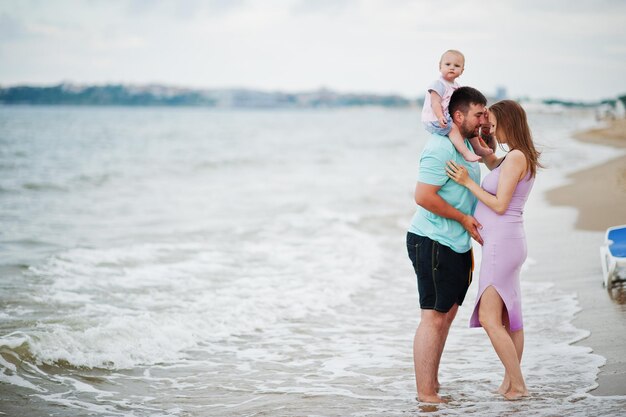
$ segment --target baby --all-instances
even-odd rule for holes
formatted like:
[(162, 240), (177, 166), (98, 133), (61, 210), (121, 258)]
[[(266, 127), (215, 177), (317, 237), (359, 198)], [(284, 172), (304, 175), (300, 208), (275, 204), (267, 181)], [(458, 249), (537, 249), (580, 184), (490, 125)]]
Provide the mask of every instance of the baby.
[(460, 86), (455, 80), (464, 72), (464, 57), (462, 53), (456, 50), (448, 50), (442, 56), (440, 60), (439, 66), (441, 77), (430, 85), (428, 89), (428, 93), (425, 97), (424, 105), (422, 113), (422, 121), (427, 131), (444, 136), (448, 136), (458, 152), (469, 162), (479, 161), (481, 156), (491, 154), (493, 151), (480, 145), (478, 138), (469, 138), (470, 142), (474, 148), (474, 152), (467, 147), (461, 134), (458, 128), (453, 122), (448, 110), (448, 106), (452, 93)]

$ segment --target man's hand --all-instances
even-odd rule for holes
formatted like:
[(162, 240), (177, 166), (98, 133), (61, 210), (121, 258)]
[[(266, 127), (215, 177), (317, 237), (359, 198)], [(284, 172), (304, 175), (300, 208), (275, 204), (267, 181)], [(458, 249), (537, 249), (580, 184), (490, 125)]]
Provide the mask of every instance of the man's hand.
[(466, 229), (473, 239), (477, 241), (481, 245), (483, 245), (483, 241), (478, 231), (482, 226), (474, 217), (469, 215), (465, 215), (460, 223)]
[(483, 241), (478, 231), (482, 226), (473, 216), (465, 214), (453, 207), (440, 196), (438, 192), (441, 187), (429, 184), (418, 182), (415, 191), (415, 202), (426, 210), (439, 216), (459, 222), (464, 229), (469, 233), (472, 238), (482, 245)]

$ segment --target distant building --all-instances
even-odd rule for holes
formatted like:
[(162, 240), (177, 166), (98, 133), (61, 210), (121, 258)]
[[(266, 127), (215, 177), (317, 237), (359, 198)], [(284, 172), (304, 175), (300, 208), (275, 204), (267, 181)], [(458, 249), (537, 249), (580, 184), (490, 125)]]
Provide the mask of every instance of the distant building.
[(495, 100), (498, 101), (499, 101), (507, 98), (508, 96), (506, 87), (502, 86), (498, 86), (496, 87)]
[(626, 116), (626, 96), (622, 96), (617, 99), (615, 105), (615, 116), (618, 118), (625, 118)]

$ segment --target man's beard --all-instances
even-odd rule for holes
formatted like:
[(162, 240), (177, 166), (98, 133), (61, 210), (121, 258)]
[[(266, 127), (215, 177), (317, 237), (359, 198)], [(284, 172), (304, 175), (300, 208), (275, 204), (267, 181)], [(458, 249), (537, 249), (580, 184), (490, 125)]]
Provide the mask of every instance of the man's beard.
[(464, 121), (462, 125), (458, 128), (460, 132), (464, 138), (471, 138), (475, 136), (476, 136), (476, 127), (472, 127), (471, 130), (467, 122)]

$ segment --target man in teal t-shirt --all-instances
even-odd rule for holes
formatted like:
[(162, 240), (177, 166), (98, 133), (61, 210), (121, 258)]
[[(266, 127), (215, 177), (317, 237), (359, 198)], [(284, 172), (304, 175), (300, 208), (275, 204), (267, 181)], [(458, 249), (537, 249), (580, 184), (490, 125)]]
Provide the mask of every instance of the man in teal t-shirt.
[[(466, 162), (456, 150), (448, 137), (432, 134), (421, 155), (418, 181), (415, 192), (415, 198), (418, 208), (412, 219), (407, 235), (407, 250), (416, 272), (421, 312), (421, 319), (414, 338), (414, 359), (418, 400), (426, 402), (444, 402), (439, 395), (438, 368), (450, 325), (463, 301), (472, 278), (473, 263), (470, 236), (482, 244), (478, 230), (480, 226), (472, 215), (477, 201), (468, 189), (450, 180), (446, 173), (446, 162), (451, 160), (466, 167), (470, 176), (475, 182), (480, 183), (480, 171), (478, 162)], [(465, 138), (473, 137), (480, 125), (486, 123), (486, 99), (482, 93), (470, 87), (462, 87), (453, 92), (449, 105), (450, 116)], [(488, 160), (495, 158), (495, 153), (482, 158)], [(468, 139), (465, 144), (472, 149)]]
[[(439, 188), (437, 194), (446, 202), (454, 208), (464, 214), (473, 214), (477, 201), (476, 197), (465, 187), (451, 180), (447, 175), (445, 170), (446, 162), (452, 160), (458, 164), (466, 167), (470, 176), (474, 182), (480, 184), (480, 170), (478, 162), (467, 162), (456, 149), (448, 137), (433, 134), (421, 154), (418, 182)], [(419, 205), (409, 227), (409, 232), (427, 237), (448, 247), (459, 253), (465, 253), (471, 249), (471, 242), (470, 235), (459, 221), (440, 216)], [(466, 145), (471, 146), (466, 138)]]

